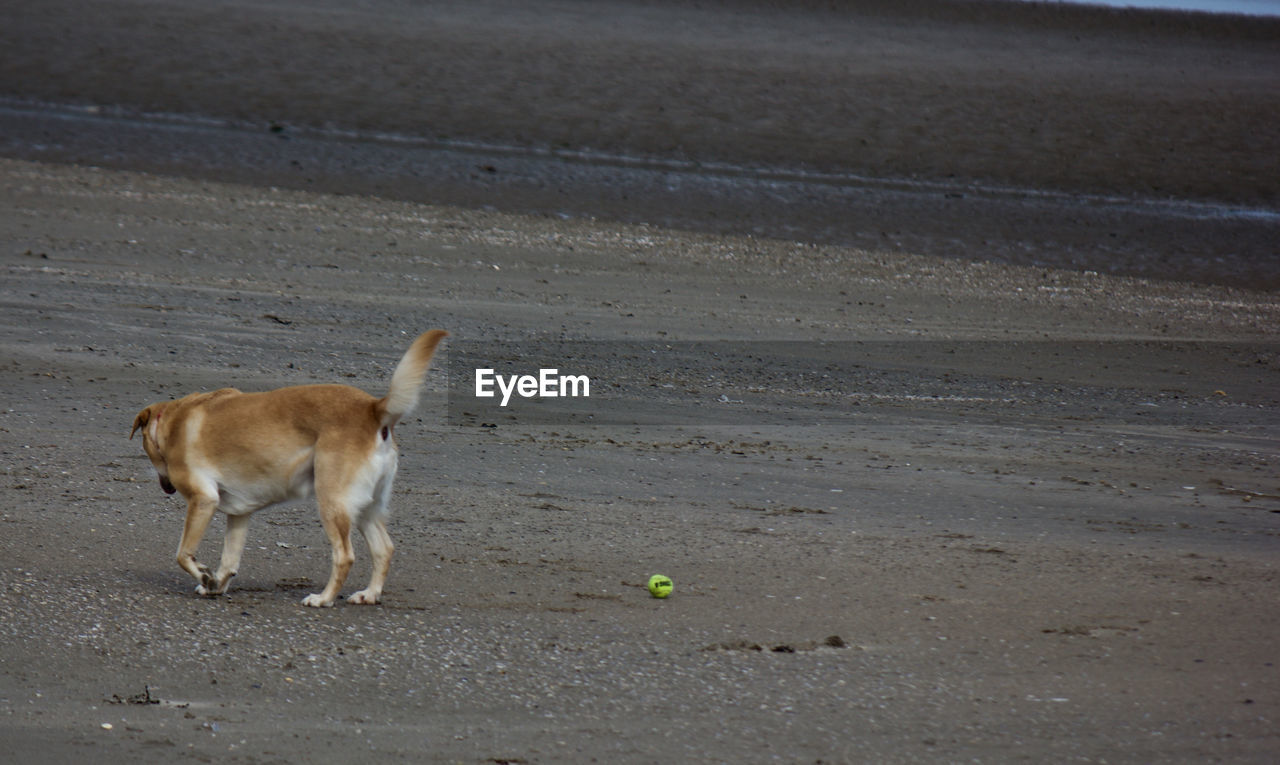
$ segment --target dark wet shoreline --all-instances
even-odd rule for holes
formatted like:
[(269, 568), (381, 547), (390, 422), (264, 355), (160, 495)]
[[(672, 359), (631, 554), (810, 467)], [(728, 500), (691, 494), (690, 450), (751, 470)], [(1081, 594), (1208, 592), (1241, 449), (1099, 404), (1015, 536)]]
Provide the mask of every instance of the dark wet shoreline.
[(170, 0), (100, 4), (53, 0), (12, 13), (0, 33), (0, 156), (441, 204), (633, 222), (946, 257), (1268, 289), (1280, 288), (1280, 20), (980, 0), (837, 3), (708, 2), (517, 3), (337, 2), (188, 5)]
[(1274, 242), (1280, 241), (1280, 215), (1266, 208), (986, 187), (976, 184), (804, 175), (628, 157), (523, 150), (516, 147), (416, 141), (267, 124), (259, 125), (11, 102), (0, 107), (0, 152), (7, 156), (342, 194), (365, 194), (400, 200), (650, 224), (715, 233), (746, 233), (756, 236), (966, 259), (1262, 289), (1280, 287), (1280, 263)]

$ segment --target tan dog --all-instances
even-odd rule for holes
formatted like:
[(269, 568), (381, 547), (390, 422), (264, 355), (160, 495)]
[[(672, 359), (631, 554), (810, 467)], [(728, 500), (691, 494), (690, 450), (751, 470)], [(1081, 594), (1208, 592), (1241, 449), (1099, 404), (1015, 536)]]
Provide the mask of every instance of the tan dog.
[[(384, 523), (399, 456), (392, 429), (416, 404), (429, 363), (446, 332), (434, 329), (419, 336), (401, 359), (392, 376), (387, 396), (380, 399), (346, 385), (305, 385), (247, 394), (230, 388), (149, 405), (136, 416), (130, 438), (141, 428), (144, 448), (166, 493), (181, 492), (189, 504), (177, 557), (178, 564), (198, 580), (197, 593), (210, 596), (223, 593), (238, 570), (251, 514), (274, 503), (316, 496), (324, 531), (332, 546), (332, 573), (323, 592), (305, 597), (306, 606), (332, 606), (354, 561), (351, 539), (352, 525), (358, 526), (369, 545), (373, 569), (368, 587), (347, 598), (353, 604), (376, 604), (380, 598), (394, 549)], [(227, 514), (227, 529), (220, 566), (215, 574), (194, 559), (203, 535), (217, 509)]]

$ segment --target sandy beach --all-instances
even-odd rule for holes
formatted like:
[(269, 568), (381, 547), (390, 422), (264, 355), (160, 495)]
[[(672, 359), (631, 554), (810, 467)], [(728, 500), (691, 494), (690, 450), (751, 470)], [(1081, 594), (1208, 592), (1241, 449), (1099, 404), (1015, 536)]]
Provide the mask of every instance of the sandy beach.
[[(980, 3), (602, 3), (52, 2), (0, 5), (0, 347), (5, 403), (0, 409), (0, 760), (56, 762), (767, 762), (1272, 762), (1279, 748), (1280, 348), (1279, 52), (1275, 22)], [(226, 597), (202, 599), (173, 561), (184, 507), (162, 493), (129, 424), (143, 405), (198, 390), (341, 382), (381, 395), (395, 362), (416, 333), (436, 326), (452, 333), (417, 413), (397, 429), (402, 451), (390, 526), (398, 551), (382, 606), (307, 610), (300, 602), (326, 575), (330, 557), (313, 506), (269, 508), (254, 518), (242, 570)], [(541, 410), (473, 410), (458, 379), (478, 351), (507, 362), (559, 357), (593, 376), (601, 423)], [(670, 599), (651, 599), (643, 584), (655, 572), (676, 581)], [(360, 541), (348, 592), (368, 574)], [(223, 525), (215, 523), (201, 556), (216, 558)]]

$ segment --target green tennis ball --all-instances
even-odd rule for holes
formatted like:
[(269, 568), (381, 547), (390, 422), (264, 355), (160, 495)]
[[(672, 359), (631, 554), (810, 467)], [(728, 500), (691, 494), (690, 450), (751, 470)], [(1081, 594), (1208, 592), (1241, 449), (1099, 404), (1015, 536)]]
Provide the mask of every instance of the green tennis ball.
[(669, 577), (655, 573), (648, 581), (648, 589), (652, 596), (656, 598), (665, 598), (670, 595), (673, 589), (673, 582)]

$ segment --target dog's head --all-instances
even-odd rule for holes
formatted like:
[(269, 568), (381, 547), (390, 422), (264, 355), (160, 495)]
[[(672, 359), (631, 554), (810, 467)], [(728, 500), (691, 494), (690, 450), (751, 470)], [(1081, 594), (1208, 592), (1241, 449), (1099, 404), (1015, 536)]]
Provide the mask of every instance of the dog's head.
[(168, 476), (167, 462), (165, 458), (165, 430), (162, 426), (162, 420), (167, 403), (152, 404), (136, 414), (130, 434), (130, 440), (141, 429), (144, 449), (157, 473), (162, 490), (167, 494), (173, 494), (176, 490)]

